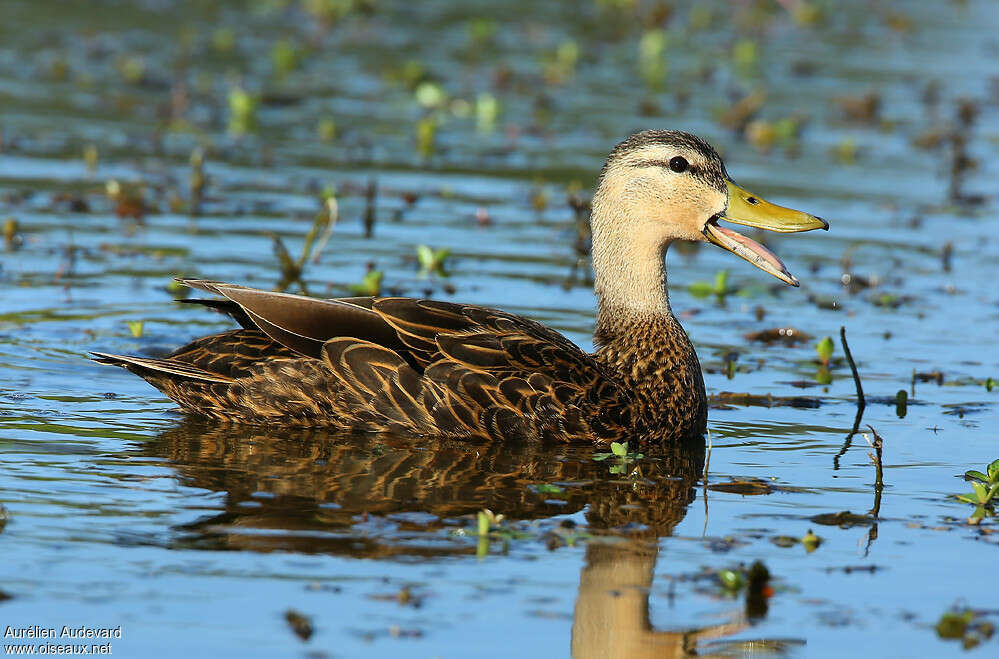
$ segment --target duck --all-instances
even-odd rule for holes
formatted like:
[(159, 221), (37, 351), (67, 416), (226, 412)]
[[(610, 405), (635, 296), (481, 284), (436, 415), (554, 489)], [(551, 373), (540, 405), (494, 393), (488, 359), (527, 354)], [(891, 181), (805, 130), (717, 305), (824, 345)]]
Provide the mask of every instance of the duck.
[(830, 227), (821, 217), (773, 204), (735, 184), (715, 148), (691, 133), (673, 130), (645, 130), (615, 145), (601, 171), (591, 206), (592, 265), (597, 306), (593, 352), (587, 352), (556, 331), (524, 316), (471, 304), (402, 297), (355, 297), (320, 299), (201, 279), (177, 279), (182, 284), (217, 297), (183, 300), (229, 315), (240, 328), (199, 338), (161, 358), (92, 352), (97, 362), (119, 366), (145, 379), (188, 413), (231, 423), (432, 436), (454, 440), (584, 442), (600, 445), (631, 440), (634, 446), (668, 446), (703, 438), (707, 419), (707, 399), (700, 365), (692, 343), (671, 308), (667, 288), (666, 253), (676, 241), (707, 242), (725, 249), (792, 287), (800, 283), (772, 251), (720, 222), (786, 234)]

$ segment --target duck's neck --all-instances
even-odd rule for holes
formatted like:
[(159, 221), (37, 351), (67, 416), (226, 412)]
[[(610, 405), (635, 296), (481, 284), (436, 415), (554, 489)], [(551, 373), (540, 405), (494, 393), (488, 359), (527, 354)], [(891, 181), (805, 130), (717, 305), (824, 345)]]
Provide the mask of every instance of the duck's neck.
[[(595, 201), (593, 210), (594, 216), (592, 227), (592, 259), (595, 278), (594, 285), (601, 307), (627, 309), (631, 313), (642, 315), (671, 315), (667, 291), (665, 256), (670, 243), (662, 238), (654, 228), (643, 232), (641, 219), (627, 216), (609, 218), (605, 221), (597, 215), (605, 209)], [(631, 228), (627, 235), (621, 231), (624, 227)]]
[(598, 304), (598, 314), (594, 339), (597, 349), (596, 358), (617, 376), (622, 385), (633, 392), (637, 427), (654, 441), (675, 441), (703, 434), (706, 422), (706, 400), (702, 376), (697, 356), (687, 335), (671, 311), (667, 292), (665, 254), (669, 243), (630, 239), (627, 245), (616, 244), (612, 236), (601, 235), (594, 222), (593, 263)]

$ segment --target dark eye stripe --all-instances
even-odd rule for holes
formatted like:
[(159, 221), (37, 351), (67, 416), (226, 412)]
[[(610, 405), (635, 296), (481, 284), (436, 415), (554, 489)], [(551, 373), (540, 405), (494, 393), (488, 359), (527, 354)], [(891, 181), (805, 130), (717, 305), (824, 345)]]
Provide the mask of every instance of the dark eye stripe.
[[(659, 160), (641, 160), (633, 162), (633, 166), (638, 167), (653, 167), (651, 166), (661, 167), (669, 169), (671, 164), (667, 161)], [(703, 169), (693, 164), (689, 164), (685, 172), (694, 173), (698, 173), (704, 170)]]
[(660, 160), (639, 160), (634, 163), (634, 166), (639, 167), (648, 167), (655, 166), (668, 168), (670, 164), (666, 161)]

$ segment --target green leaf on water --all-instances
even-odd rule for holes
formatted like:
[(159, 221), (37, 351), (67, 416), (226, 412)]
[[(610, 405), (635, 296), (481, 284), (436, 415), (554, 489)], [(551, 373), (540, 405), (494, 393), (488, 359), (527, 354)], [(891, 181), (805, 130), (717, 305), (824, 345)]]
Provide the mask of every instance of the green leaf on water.
[(126, 321), (126, 323), (132, 336), (136, 338), (142, 337), (144, 329), (144, 321)]
[(417, 246), (417, 252), (418, 260), (422, 268), (428, 270), (432, 267), (434, 258), (433, 253), (433, 249), (424, 244), (422, 244)]
[(725, 569), (718, 571), (717, 575), (721, 584), (725, 589), (733, 592), (737, 592), (742, 589), (745, 584), (745, 580), (743, 575), (741, 572), (734, 570)]
[(811, 529), (809, 529), (805, 536), (800, 539), (807, 553), (810, 553), (816, 550), (822, 542), (821, 538), (813, 533)]
[(714, 292), (714, 288), (711, 284), (704, 282), (694, 282), (689, 285), (689, 293), (695, 297), (702, 298), (711, 296)]
[(352, 293), (359, 296), (376, 296), (380, 294), (382, 281), (384, 277), (384, 272), (377, 270), (372, 270), (367, 272), (361, 282), (357, 284), (352, 284), (349, 288)]
[(987, 468), (989, 482), (995, 482), (999, 481), (999, 458), (990, 463)]
[(936, 625), (936, 630), (939, 637), (948, 639), (963, 638), (969, 623), (972, 621), (973, 615), (969, 610), (961, 613), (953, 612), (944, 612)]
[(824, 366), (828, 366), (832, 355), (834, 351), (834, 343), (831, 337), (826, 336), (815, 345), (815, 349), (821, 362)]
[(999, 384), (994, 378), (990, 377), (985, 380), (985, 386), (987, 391), (990, 392)]
[(689, 290), (692, 295), (696, 297), (707, 297), (712, 295), (723, 297), (730, 292), (727, 281), (728, 279), (728, 270), (721, 270), (715, 273), (715, 279), (713, 283), (704, 282), (700, 281), (689, 284)]
[(594, 453), (591, 458), (596, 461), (602, 461), (607, 459), (613, 456), (613, 453), (606, 452)]
[(728, 288), (727, 282), (728, 276), (728, 270), (721, 270), (716, 273), (714, 291), (718, 295), (722, 295), (727, 292)]
[(966, 480), (976, 479), (984, 482), (988, 482), (990, 480), (988, 476), (980, 471), (974, 470), (970, 470), (965, 472), (964, 476)]
[(447, 276), (444, 266), (446, 259), (451, 255), (451, 250), (446, 248), (435, 249), (422, 244), (417, 247), (417, 253), (418, 261), (421, 267), (421, 274), (433, 273), (442, 276)]
[(620, 457), (623, 457), (627, 455), (627, 442), (624, 443), (612, 442), (610, 446), (613, 454)]

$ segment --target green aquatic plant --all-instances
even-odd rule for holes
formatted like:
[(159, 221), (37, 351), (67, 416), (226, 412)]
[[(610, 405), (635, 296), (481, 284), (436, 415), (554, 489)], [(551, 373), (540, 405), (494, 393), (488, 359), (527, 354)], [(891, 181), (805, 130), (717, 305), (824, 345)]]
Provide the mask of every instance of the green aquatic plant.
[(759, 60), (759, 48), (758, 43), (750, 39), (741, 39), (734, 44), (732, 54), (733, 64), (739, 72), (745, 75), (753, 72)]
[(416, 141), (417, 151), (423, 159), (428, 159), (433, 155), (435, 148), (435, 144), (438, 125), (437, 119), (431, 116), (427, 116), (418, 120), (416, 124)]
[(126, 321), (130, 334), (135, 338), (141, 338), (144, 332), (144, 321)]
[(476, 124), (477, 130), (484, 133), (488, 133), (495, 130), (497, 119), (500, 113), (500, 104), (498, 100), (494, 95), (487, 92), (481, 92), (476, 98), (475, 104)]
[(447, 248), (443, 248), (435, 249), (421, 243), (417, 248), (417, 255), (420, 266), (420, 276), (424, 277), (432, 274), (443, 277), (448, 277), (449, 275), (445, 268), (446, 259), (450, 256), (451, 250)]
[(835, 348), (835, 345), (831, 337), (827, 336), (816, 343), (815, 348), (817, 354), (822, 365), (828, 367)]
[(324, 117), (319, 120), (317, 127), (317, 135), (322, 142), (328, 143), (333, 141), (337, 135), (337, 125), (335, 121), (332, 117)]
[(694, 282), (689, 285), (689, 291), (694, 297), (703, 298), (714, 295), (721, 299), (733, 291), (728, 286), (728, 270), (721, 270), (715, 273), (715, 279), (713, 283), (698, 281)]
[(964, 649), (970, 649), (991, 638), (995, 631), (995, 625), (985, 617), (987, 613), (967, 608), (955, 608), (943, 613), (934, 627), (939, 639), (960, 640)]
[(719, 585), (728, 593), (735, 595), (744, 588), (746, 583), (745, 576), (741, 570), (725, 569), (717, 571), (716, 575)]
[(580, 54), (580, 46), (572, 39), (561, 42), (554, 52), (546, 56), (543, 66), (545, 80), (551, 84), (560, 84), (572, 77), (575, 73)]
[(349, 290), (355, 295), (360, 296), (375, 296), (380, 295), (382, 284), (384, 277), (384, 271), (373, 269), (367, 272), (360, 282), (349, 286)]
[(230, 91), (228, 98), (229, 114), (229, 120), (228, 129), (231, 134), (240, 135), (252, 132), (258, 127), (256, 114), (259, 104), (259, 97), (252, 95), (241, 87), (236, 87)]
[(964, 475), (965, 480), (970, 482), (973, 489), (971, 493), (954, 495), (958, 501), (976, 506), (973, 512), (967, 520), (972, 524), (977, 524), (985, 517), (994, 516), (995, 501), (999, 500), (999, 459), (991, 462), (986, 468), (986, 473), (975, 470), (966, 471)]
[(11, 251), (17, 248), (20, 242), (20, 237), (19, 233), (20, 227), (18, 220), (10, 216), (3, 221), (2, 232), (5, 251)]
[(610, 466), (610, 473), (615, 474), (620, 474), (624, 473), (631, 463), (643, 458), (644, 454), (637, 452), (628, 452), (628, 442), (611, 442), (610, 446), (611, 452), (604, 452), (594, 453), (592, 457), (594, 461), (603, 461), (609, 459), (613, 459), (615, 463)]
[(653, 29), (644, 33), (639, 42), (639, 68), (641, 76), (646, 86), (655, 91), (660, 91), (664, 88), (668, 70), (668, 63), (666, 57), (666, 50), (668, 43), (667, 33), (661, 29)]
[(271, 48), (271, 60), (274, 72), (280, 76), (284, 76), (299, 68), (302, 57), (301, 51), (290, 41), (286, 39), (278, 39)]
[(448, 101), (448, 94), (439, 83), (429, 80), (425, 80), (419, 83), (414, 91), (414, 98), (423, 108), (433, 109), (442, 107)]
[(975, 470), (967, 470), (964, 475), (965, 480), (974, 482), (977, 481), (983, 484), (991, 486), (999, 483), (999, 459), (991, 462), (986, 468), (986, 473)]
[(235, 49), (236, 45), (236, 33), (232, 28), (224, 27), (219, 27), (212, 33), (212, 47), (217, 53), (224, 54), (232, 53)]
[(815, 378), (817, 383), (823, 385), (827, 385), (832, 382), (832, 378), (830, 370), (830, 362), (834, 351), (835, 345), (832, 338), (827, 336), (816, 343), (815, 349), (819, 359), (820, 366), (816, 373)]

